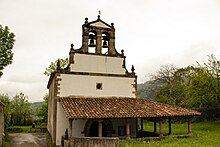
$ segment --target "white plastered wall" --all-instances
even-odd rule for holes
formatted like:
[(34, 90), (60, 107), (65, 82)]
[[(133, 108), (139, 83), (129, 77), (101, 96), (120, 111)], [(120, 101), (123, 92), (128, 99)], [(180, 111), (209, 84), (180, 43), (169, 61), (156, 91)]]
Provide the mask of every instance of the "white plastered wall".
[[(56, 124), (57, 129), (55, 130), (57, 130), (56, 135), (56, 145), (61, 145), (61, 135), (62, 137), (65, 133), (65, 131), (69, 126), (69, 122), (65, 115), (62, 107), (60, 103), (61, 102), (57, 102), (57, 126)], [(69, 129), (68, 130), (69, 132)]]
[(55, 99), (54, 88), (55, 80), (54, 82), (55, 77), (50, 85), (49, 90), (48, 106), (48, 117), (47, 128), (52, 138), (56, 137), (54, 135), (53, 137), (53, 132), (57, 130), (53, 130), (53, 122), (55, 121), (53, 115), (55, 112), (53, 109), (55, 104), (54, 99)]
[(75, 54), (74, 57), (74, 64), (71, 64), (70, 67), (71, 72), (83, 72), (98, 73), (117, 74), (125, 74), (126, 70), (123, 67), (124, 58), (118, 57), (103, 56), (99, 55), (80, 54)]
[(72, 125), (72, 136), (75, 137), (84, 137), (85, 136), (84, 133), (82, 133), (84, 130), (85, 125), (88, 119), (76, 119), (78, 120), (73, 120)]
[[(135, 87), (133, 86), (135, 83), (135, 78), (125, 77), (121, 77), (101, 76), (81, 75), (63, 74), (62, 74), (61, 75), (61, 81), (59, 81), (60, 85), (60, 97), (71, 96), (71, 95), (84, 96), (105, 97), (109, 97), (113, 96), (118, 97), (131, 97), (135, 98)], [(102, 83), (102, 89), (96, 89), (96, 84), (98, 83)]]

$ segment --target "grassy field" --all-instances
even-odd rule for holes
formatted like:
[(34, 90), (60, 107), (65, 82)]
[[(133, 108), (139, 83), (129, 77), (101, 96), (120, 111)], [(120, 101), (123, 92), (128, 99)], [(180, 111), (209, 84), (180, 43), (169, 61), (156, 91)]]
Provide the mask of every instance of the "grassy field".
[[(119, 147), (169, 147), (220, 147), (220, 121), (215, 121), (217, 122), (210, 122), (192, 123), (192, 130), (193, 136), (188, 138), (177, 138), (170, 136), (166, 138), (160, 140), (140, 141), (133, 140), (125, 141), (120, 141), (120, 143)], [(172, 124), (172, 134), (182, 134), (187, 133), (187, 123), (182, 123), (184, 124)], [(148, 131), (153, 131), (153, 123), (145, 123), (144, 125), (144, 129)], [(163, 132), (166, 133), (168, 132), (168, 127), (169, 126), (165, 125), (164, 126)]]

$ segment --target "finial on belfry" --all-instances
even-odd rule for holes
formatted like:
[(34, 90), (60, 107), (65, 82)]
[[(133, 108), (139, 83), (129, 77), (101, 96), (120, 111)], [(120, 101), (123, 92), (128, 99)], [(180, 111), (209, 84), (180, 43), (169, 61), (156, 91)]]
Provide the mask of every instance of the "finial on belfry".
[(74, 45), (75, 44), (71, 44), (71, 49), (73, 49)]
[(71, 51), (75, 50), (74, 49), (74, 44), (71, 44), (70, 52)]
[(133, 76), (135, 74), (134, 70), (135, 71), (134, 65), (133, 64), (131, 69)]
[(89, 23), (88, 22), (88, 18), (86, 16), (85, 20), (85, 24)]
[(99, 12), (98, 19), (99, 21), (100, 19), (101, 11), (99, 9), (98, 14)]
[(124, 58), (124, 50), (122, 48), (121, 53)]

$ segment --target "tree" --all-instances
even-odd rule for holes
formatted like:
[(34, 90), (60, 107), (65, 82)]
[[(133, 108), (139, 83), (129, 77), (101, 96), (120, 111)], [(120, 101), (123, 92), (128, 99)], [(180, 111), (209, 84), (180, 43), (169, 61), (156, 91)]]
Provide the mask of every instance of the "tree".
[(4, 110), (5, 119), (6, 127), (10, 125), (9, 124), (11, 117), (11, 111), (12, 113), (11, 108), (11, 103), (8, 95), (6, 94), (0, 94), (0, 101), (5, 105)]
[(69, 61), (68, 57), (64, 57), (66, 58), (56, 60), (55, 62), (50, 62), (52, 63), (48, 66), (50, 67), (47, 67), (44, 73), (46, 76), (50, 76), (51, 73), (56, 71), (57, 69), (57, 64), (60, 64), (60, 68), (62, 68), (62, 69), (66, 67), (69, 63)]
[(13, 57), (13, 56), (12, 50), (14, 45), (15, 39), (15, 37), (14, 33), (10, 32), (9, 33), (9, 29), (6, 25), (6, 27), (2, 27), (0, 24), (0, 78), (3, 74), (2, 70), (3, 72), (4, 67), (12, 63)]
[(215, 78), (215, 83), (216, 87), (215, 85), (216, 96), (219, 102), (220, 102), (220, 60), (218, 60), (213, 54), (207, 57), (210, 57), (208, 58), (208, 62), (203, 64), (205, 65), (205, 68), (206, 66), (208, 72), (212, 75), (213, 75), (214, 80)]
[(26, 125), (27, 121), (31, 119), (31, 111), (32, 113), (31, 105), (28, 100), (28, 97), (26, 96), (22, 93), (18, 94), (15, 94), (17, 95), (13, 97), (12, 104), (12, 123), (16, 125)]
[(185, 101), (188, 105), (190, 107), (199, 108), (214, 107), (218, 104), (217, 102), (215, 88), (215, 82), (212, 75), (211, 75), (207, 72), (206, 68), (199, 68), (195, 69), (195, 75), (191, 76), (190, 82), (187, 86), (186, 88), (187, 94), (187, 100)]
[(37, 111), (37, 115), (40, 119), (41, 118), (42, 123), (43, 122), (47, 122), (48, 112), (48, 96), (49, 98), (48, 94), (46, 94), (43, 99), (44, 99), (44, 102), (46, 102), (42, 105), (41, 106)]
[(155, 81), (159, 81), (163, 84), (161, 84), (161, 88), (159, 90), (156, 94), (156, 96), (155, 100), (161, 102), (170, 104), (175, 105), (179, 105), (181, 102), (180, 98), (184, 97), (183, 96), (183, 87), (181, 84), (182, 78), (181, 80), (181, 75), (177, 68), (177, 67), (172, 64), (167, 64), (169, 65), (162, 65), (160, 69), (159, 70), (156, 74), (152, 75), (152, 79)]

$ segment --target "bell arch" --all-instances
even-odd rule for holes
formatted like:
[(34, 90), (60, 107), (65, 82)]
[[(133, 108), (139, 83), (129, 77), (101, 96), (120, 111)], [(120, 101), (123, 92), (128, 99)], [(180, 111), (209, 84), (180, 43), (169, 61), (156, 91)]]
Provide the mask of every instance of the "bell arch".
[(96, 47), (97, 41), (96, 40), (97, 36), (96, 38), (97, 34), (94, 30), (93, 30), (89, 32), (88, 37), (89, 35), (88, 44), (88, 52), (91, 53), (95, 53), (96, 51)]
[(102, 35), (102, 54), (108, 54), (109, 46), (109, 33), (105, 32), (103, 32)]

